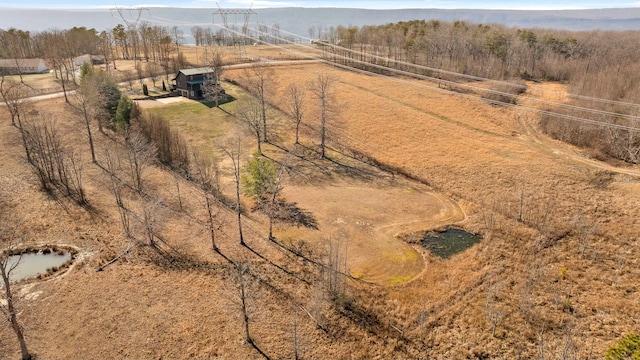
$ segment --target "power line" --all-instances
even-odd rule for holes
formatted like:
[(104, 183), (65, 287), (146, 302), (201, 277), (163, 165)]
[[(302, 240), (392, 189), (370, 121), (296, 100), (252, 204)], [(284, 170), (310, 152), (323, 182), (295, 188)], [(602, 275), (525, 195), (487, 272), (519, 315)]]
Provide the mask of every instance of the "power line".
[[(456, 78), (461, 78), (473, 81), (479, 81), (492, 83), (524, 90), (526, 90), (528, 86), (471, 75), (470, 75), (444, 70), (406, 62), (399, 60), (393, 60), (389, 58), (366, 53), (332, 44), (324, 41), (323, 45), (336, 49), (358, 55), (364, 56), (378, 60), (386, 61), (390, 61), (401, 65), (435, 73), (449, 75)], [(580, 99), (616, 105), (640, 108), (640, 104), (631, 103), (598, 98), (567, 93), (567, 97)], [(304, 36), (282, 30), (280, 31), (309, 42), (313, 40)], [(504, 94), (513, 96), (513, 94), (505, 93)], [(272, 27), (268, 25), (264, 24), (266, 27)], [(542, 92), (550, 92), (544, 90)]]
[[(435, 78), (431, 76), (422, 75), (407, 71), (387, 67), (336, 54), (334, 54), (334, 57), (386, 71), (408, 76), (415, 78), (443, 83), (453, 86), (465, 87), (473, 90), (506, 96), (510, 98), (518, 98), (518, 95), (498, 91), (479, 88), (469, 85)], [(524, 110), (538, 112), (547, 115), (562, 118), (567, 120), (578, 121), (589, 124), (614, 128), (631, 131), (640, 131), (640, 128), (619, 124), (599, 121), (545, 110), (538, 109), (518, 104), (514, 104), (487, 99), (482, 100), (498, 105), (505, 105), (522, 109)], [(581, 111), (593, 113), (598, 115), (613, 116), (617, 118), (626, 118), (631, 120), (640, 122), (640, 119), (636, 116), (626, 115), (572, 105), (552, 102), (534, 98), (527, 98), (527, 99), (550, 105)], [(449, 93), (453, 93), (457, 95), (477, 99), (481, 96), (473, 95), (459, 93), (430, 86), (419, 85), (414, 82), (406, 82), (410, 85), (424, 87), (432, 90)], [(380, 76), (381, 74), (351, 67), (346, 65), (342, 67), (370, 75)], [(297, 43), (285, 38), (279, 37), (279, 40), (295, 45)], [(286, 51), (295, 52), (287, 48), (273, 45)], [(306, 54), (298, 53), (314, 59), (322, 59)], [(402, 81), (402, 80), (387, 76), (381, 75), (387, 78), (397, 81)], [(376, 58), (389, 60), (389, 59), (376, 56)], [(348, 50), (345, 47), (340, 49)], [(408, 65), (414, 64), (404, 63)], [(335, 65), (339, 64), (331, 63)]]
[[(495, 90), (479, 88), (470, 85), (405, 71), (367, 62), (333, 53), (333, 57), (386, 71), (419, 79), (431, 81), (446, 85), (466, 88), (483, 93), (493, 94), (515, 99), (521, 97), (513, 94)], [(512, 104), (488, 99), (484, 99), (486, 102), (513, 107), (568, 120), (581, 122), (593, 125), (613, 128), (630, 131), (640, 131), (637, 127), (589, 119), (531, 107), (518, 104)], [(523, 86), (515, 84), (442, 70), (395, 60), (375, 55), (364, 53), (323, 42), (322, 45), (336, 49), (379, 60), (403, 65), (407, 67), (420, 69), (465, 78), (470, 80), (490, 82), (512, 86)], [(525, 99), (547, 105), (604, 116), (610, 116), (616, 119), (624, 118), (635, 122), (640, 120), (637, 116), (615, 113), (529, 97)], [(289, 39), (249, 27), (246, 21), (246, 32), (239, 32), (231, 28), (214, 25), (230, 32), (247, 38), (260, 43), (267, 43), (258, 37), (249, 35), (249, 30), (257, 34), (261, 33), (267, 36), (292, 45), (301, 45)], [(310, 59), (326, 61), (323, 57), (325, 51), (313, 49), (319, 56), (312, 55), (307, 52), (298, 52), (288, 47), (273, 45), (282, 50)], [(419, 86), (430, 90), (469, 98), (478, 99), (480, 95), (471, 95), (411, 82), (406, 82), (413, 86)], [(577, 98), (612, 104), (621, 104), (627, 106), (640, 107), (638, 104), (619, 102), (598, 98), (594, 98), (572, 94), (567, 94), (568, 97)], [(310, 38), (278, 29), (280, 32), (288, 34), (296, 38), (310, 42)], [(377, 76), (381, 74), (346, 66), (350, 70)], [(183, 22), (182, 25), (201, 25), (196, 23)], [(402, 81), (394, 77), (382, 76), (397, 81)], [(169, 19), (165, 19), (153, 16), (160, 20), (174, 22)], [(274, 28), (265, 24), (260, 24), (268, 28)], [(242, 13), (250, 11), (243, 9)], [(309, 47), (304, 48), (308, 51)]]
[(120, 7), (110, 8), (113, 17), (115, 11), (126, 25), (127, 25), (128, 29), (135, 29), (140, 19), (143, 12), (144, 11), (148, 12), (150, 16), (150, 11), (148, 8), (140, 7), (134, 7), (128, 8)]

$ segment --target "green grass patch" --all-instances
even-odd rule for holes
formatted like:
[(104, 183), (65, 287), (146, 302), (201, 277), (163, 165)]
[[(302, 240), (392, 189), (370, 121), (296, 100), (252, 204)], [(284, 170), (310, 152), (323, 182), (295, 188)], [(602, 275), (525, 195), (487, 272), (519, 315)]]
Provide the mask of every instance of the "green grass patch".
[(199, 102), (182, 102), (161, 107), (148, 109), (146, 111), (152, 114), (159, 115), (166, 119), (171, 125), (174, 128), (182, 134), (192, 148), (203, 154), (213, 155), (215, 152), (215, 144), (216, 140), (224, 137), (226, 133), (236, 126), (234, 118), (226, 112), (215, 107), (211, 108), (204, 104)]
[(412, 279), (415, 276), (410, 275), (407, 275), (403, 276), (395, 276), (391, 277), (387, 283), (388, 286), (393, 286), (402, 284)]

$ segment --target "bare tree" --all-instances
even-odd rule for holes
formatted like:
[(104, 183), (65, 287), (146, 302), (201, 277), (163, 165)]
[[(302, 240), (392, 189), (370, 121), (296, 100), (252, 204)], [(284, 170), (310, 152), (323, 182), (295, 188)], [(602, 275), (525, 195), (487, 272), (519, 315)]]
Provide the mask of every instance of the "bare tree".
[(321, 141), (321, 157), (326, 159), (326, 134), (327, 124), (331, 115), (331, 103), (332, 97), (331, 86), (334, 80), (327, 74), (322, 73), (317, 76), (315, 80), (310, 83), (310, 90), (318, 101), (320, 122), (321, 127), (320, 131)]
[(305, 99), (305, 93), (303, 89), (298, 87), (295, 83), (291, 83), (287, 89), (285, 97), (285, 102), (284, 107), (287, 113), (293, 121), (295, 128), (295, 144), (299, 144), (299, 131), (304, 115), (304, 110), (303, 106)]
[(27, 96), (26, 85), (5, 78), (4, 76), (0, 75), (0, 95), (11, 117), (12, 126), (20, 127), (20, 120), (25, 111), (25, 105), (24, 98)]
[(154, 87), (156, 87), (156, 83), (159, 79), (162, 73), (162, 69), (160, 65), (154, 62), (148, 62), (146, 65), (146, 71), (148, 75), (151, 79)]
[(177, 26), (173, 26), (171, 29), (171, 36), (173, 39), (176, 49), (178, 56), (180, 55), (180, 46), (182, 43), (184, 35), (184, 32)]
[(106, 167), (109, 177), (109, 181), (110, 189), (114, 196), (118, 210), (123, 230), (128, 238), (132, 237), (131, 225), (130, 221), (129, 212), (124, 202), (122, 191), (122, 182), (119, 177), (120, 167), (119, 157), (113, 154), (109, 151), (105, 149), (104, 156)]
[(249, 296), (248, 295), (248, 287), (250, 279), (250, 269), (246, 263), (238, 263), (236, 264), (238, 287), (239, 293), (238, 295), (240, 302), (241, 315), (243, 320), (243, 327), (245, 335), (245, 339), (248, 344), (254, 344), (253, 339), (251, 338), (249, 326), (249, 314), (247, 301)]
[(294, 360), (300, 359), (300, 343), (298, 327), (298, 321), (297, 317), (298, 305), (293, 300), (292, 303), (292, 333), (293, 337), (292, 341), (294, 357)]
[(203, 96), (210, 101), (215, 101), (216, 108), (219, 106), (219, 102), (225, 93), (225, 92), (220, 83), (224, 69), (224, 62), (221, 55), (217, 50), (214, 53), (205, 57), (205, 65), (209, 68), (209, 72), (205, 76), (205, 80), (202, 85)]
[(223, 152), (229, 157), (232, 163), (233, 169), (236, 197), (236, 210), (239, 233), (240, 245), (246, 246), (243, 236), (242, 227), (241, 215), (242, 211), (241, 207), (240, 188), (241, 175), (240, 174), (241, 169), (240, 162), (241, 151), (240, 144), (240, 140), (238, 137), (236, 149), (232, 149), (222, 148)]
[[(87, 80), (86, 84), (84, 81), (80, 89), (75, 94), (75, 101), (71, 103), (74, 108), (82, 114), (84, 121), (85, 128), (87, 132), (91, 155), (93, 164), (97, 162), (95, 152), (93, 137), (91, 129), (91, 121), (95, 116), (96, 107), (94, 105), (98, 95), (97, 88)], [(99, 119), (98, 122), (100, 124)]]
[(266, 114), (268, 105), (266, 97), (269, 95), (269, 91), (274, 80), (273, 77), (273, 71), (267, 67), (261, 66), (254, 66), (246, 71), (244, 76), (249, 90), (258, 99), (263, 129), (263, 141), (268, 143), (267, 118), (267, 114)]
[(207, 212), (212, 248), (215, 252), (220, 252), (216, 244), (216, 232), (215, 219), (218, 212), (212, 208), (219, 203), (214, 198), (219, 195), (219, 171), (218, 164), (210, 158), (200, 155), (194, 151), (192, 164), (193, 166), (194, 180), (202, 186), (205, 200), (205, 207)]
[(499, 301), (499, 295), (501, 284), (495, 282), (494, 275), (492, 273), (489, 277), (489, 282), (486, 288), (486, 292), (485, 315), (487, 319), (491, 324), (492, 332), (492, 336), (496, 338), (496, 331), (498, 326), (506, 315)]
[(15, 230), (4, 216), (5, 215), (0, 213), (3, 217), (0, 221), (0, 240), (4, 246), (3, 250), (0, 254), (0, 275), (3, 281), (4, 287), (5, 302), (0, 308), (14, 331), (20, 346), (21, 352), (21, 356), (23, 360), (28, 360), (32, 359), (32, 355), (28, 350), (23, 330), (18, 318), (18, 312), (15, 306), (15, 302), (14, 295), (11, 288), (11, 274), (18, 266), (21, 259), (20, 255), (11, 256), (13, 248), (11, 241), (18, 235)]
[(147, 244), (156, 250), (160, 251), (161, 250), (155, 240), (157, 232), (158, 224), (160, 223), (159, 214), (160, 201), (156, 200), (151, 202), (145, 202), (143, 209), (142, 219), (142, 223), (144, 235), (147, 241)]
[(345, 300), (347, 293), (347, 284), (346, 280), (347, 276), (348, 244), (346, 241), (343, 243), (340, 239), (330, 238), (329, 241), (329, 246), (326, 263), (323, 270), (324, 282), (324, 286), (325, 294), (335, 303), (339, 303)]
[(14, 304), (14, 298), (11, 290), (10, 275), (19, 264), (20, 259), (14, 260), (10, 258), (10, 248), (7, 248), (0, 257), (0, 274), (2, 277), (4, 285), (6, 305), (2, 309), (16, 335), (20, 346), (22, 359), (24, 360), (28, 360), (32, 359), (32, 356), (28, 350), (22, 327), (18, 320), (18, 314)]
[(11, 116), (12, 125), (18, 128), (20, 132), (27, 159), (29, 163), (33, 163), (27, 143), (27, 137), (21, 120), (25, 112), (25, 103), (22, 101), (25, 94), (23, 85), (19, 83), (10, 80), (6, 80), (3, 75), (0, 78), (0, 95)]
[(77, 157), (73, 150), (65, 148), (62, 137), (58, 131), (54, 122), (44, 118), (37, 118), (29, 122), (25, 122), (23, 132), (25, 136), (29, 157), (44, 190), (48, 191), (52, 191), (56, 188), (63, 192), (65, 195), (76, 199), (79, 204), (86, 204), (86, 199), (82, 184), (81, 168)]
[(143, 184), (143, 173), (155, 160), (157, 156), (157, 151), (154, 145), (142, 134), (137, 130), (132, 128), (128, 128), (125, 138), (131, 178), (134, 183), (135, 187), (138, 192), (142, 192)]
[(261, 143), (262, 143), (261, 139), (262, 127), (261, 108), (258, 102), (254, 100), (249, 99), (237, 108), (236, 114), (236, 118), (240, 120), (245, 127), (255, 136), (257, 142), (258, 154), (262, 154)]

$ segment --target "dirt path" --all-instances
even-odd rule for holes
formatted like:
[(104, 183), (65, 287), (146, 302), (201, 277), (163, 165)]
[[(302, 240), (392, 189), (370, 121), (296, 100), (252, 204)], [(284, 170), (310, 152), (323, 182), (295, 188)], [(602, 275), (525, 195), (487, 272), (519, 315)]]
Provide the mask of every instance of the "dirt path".
[(402, 234), (427, 230), (459, 222), (465, 219), (465, 213), (456, 202), (423, 186), (397, 180), (388, 185), (375, 185), (354, 182), (333, 184), (319, 187), (311, 186), (290, 186), (285, 190), (287, 200), (298, 202), (299, 206), (316, 214), (320, 231), (297, 229), (285, 229), (277, 235), (288, 240), (303, 239), (317, 247), (326, 247), (329, 241), (337, 241), (346, 250), (344, 255), (348, 257), (348, 271), (353, 276), (368, 282), (387, 285), (394, 285), (403, 283), (413, 278), (423, 271), (425, 265), (422, 255), (398, 236)]
[[(592, 159), (583, 154), (576, 148), (564, 143), (558, 144), (558, 142), (541, 133), (534, 124), (531, 117), (523, 116), (518, 116), (518, 123), (524, 136), (535, 143), (537, 149), (549, 153), (551, 153), (565, 161), (578, 163), (592, 168), (636, 177), (640, 177), (640, 166), (624, 168), (611, 165), (604, 162)], [(563, 102), (567, 102), (566, 91), (562, 85), (556, 84), (529, 84), (528, 95), (548, 101)]]

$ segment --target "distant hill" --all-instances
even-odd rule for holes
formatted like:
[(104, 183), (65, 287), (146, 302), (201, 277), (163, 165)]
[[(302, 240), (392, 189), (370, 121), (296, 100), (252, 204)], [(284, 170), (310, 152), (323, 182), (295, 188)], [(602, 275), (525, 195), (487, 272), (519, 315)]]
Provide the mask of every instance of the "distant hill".
[[(493, 23), (525, 28), (546, 28), (572, 30), (640, 30), (640, 8), (632, 8), (552, 11), (514, 10), (469, 10), (423, 9), (379, 10), (333, 8), (270, 8), (255, 10), (257, 17), (252, 15), (251, 22), (258, 22), (270, 25), (279, 24), (281, 29), (300, 35), (309, 36), (308, 29), (314, 25), (319, 28), (341, 25), (377, 25), (395, 22), (422, 19), (428, 20), (435, 19), (446, 21), (462, 20), (475, 23), (491, 24)], [(111, 29), (119, 23), (124, 23), (117, 13), (113, 13), (107, 9), (81, 10), (51, 10), (0, 8), (0, 28), (5, 29), (13, 27), (25, 30), (38, 31), (57, 28), (64, 29), (76, 26), (83, 26), (100, 30)], [(214, 8), (199, 9), (189, 8), (150, 8), (148, 12), (143, 12), (141, 21), (170, 26), (177, 25), (183, 29), (189, 43), (190, 29), (193, 25), (205, 26), (212, 23)], [(228, 19), (229, 23), (243, 21), (242, 16), (229, 15)], [(216, 23), (221, 24), (221, 18), (217, 15)], [(136, 14), (128, 14), (132, 20)]]

